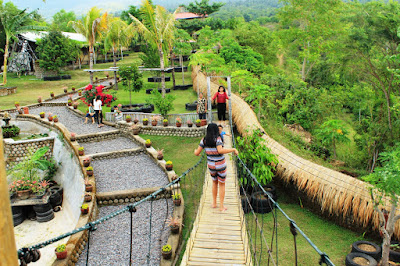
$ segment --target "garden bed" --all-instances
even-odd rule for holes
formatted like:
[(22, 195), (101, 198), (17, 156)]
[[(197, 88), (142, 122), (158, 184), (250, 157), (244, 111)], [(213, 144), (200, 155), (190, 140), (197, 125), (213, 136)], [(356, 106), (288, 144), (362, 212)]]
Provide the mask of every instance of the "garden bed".
[(71, 79), (71, 75), (59, 75), (55, 76), (47, 76), (43, 77), (43, 81), (53, 81), (65, 79)]

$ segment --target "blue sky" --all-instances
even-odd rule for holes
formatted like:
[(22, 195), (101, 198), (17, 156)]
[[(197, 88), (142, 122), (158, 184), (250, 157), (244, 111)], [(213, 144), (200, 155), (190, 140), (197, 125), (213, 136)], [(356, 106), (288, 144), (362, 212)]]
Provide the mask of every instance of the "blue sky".
[(11, 2), (19, 8), (22, 9), (28, 8), (31, 11), (38, 8), (40, 14), (48, 20), (51, 20), (51, 17), (57, 12), (62, 9), (64, 9), (67, 11), (74, 11), (78, 15), (86, 13), (91, 7), (96, 6), (100, 8), (105, 11), (110, 12), (118, 11), (126, 9), (129, 5), (133, 5), (137, 6), (141, 4), (141, 0), (66, 0), (68, 1), (60, 0), (47, 0), (44, 4), (42, 0), (12, 0), (8, 1), (6, 0), (3, 2)]

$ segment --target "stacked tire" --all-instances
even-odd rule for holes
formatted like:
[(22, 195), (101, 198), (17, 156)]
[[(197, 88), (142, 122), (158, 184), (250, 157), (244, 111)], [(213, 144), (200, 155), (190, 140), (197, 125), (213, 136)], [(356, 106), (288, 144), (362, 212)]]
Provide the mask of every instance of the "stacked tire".
[(50, 188), (50, 192), (51, 192), (49, 199), (50, 205), (51, 203), (52, 208), (54, 208), (57, 206), (61, 206), (63, 201), (63, 188), (59, 186), (54, 186)]
[(380, 246), (372, 242), (368, 241), (357, 241), (352, 244), (352, 248), (351, 253), (346, 256), (345, 263), (346, 266), (356, 266), (365, 265), (374, 266), (378, 265), (378, 261), (380, 260), (382, 252), (382, 250)]
[(271, 199), (275, 201), (277, 200), (277, 195), (275, 186), (271, 185), (265, 185), (267, 186), (263, 186), (263, 187), (266, 192), (266, 194), (261, 190), (253, 192), (251, 195), (251, 204), (254, 211), (254, 212), (263, 214), (264, 213), (268, 213), (272, 211), (273, 207), (273, 203)]
[(33, 206), (33, 208), (36, 213), (36, 220), (39, 222), (46, 222), (51, 220), (54, 218), (54, 214), (52, 206), (49, 201), (48, 203), (44, 204), (38, 205)]
[(15, 206), (12, 207), (13, 221), (14, 227), (20, 224), (25, 220), (25, 216), (23, 212), (23, 207)]

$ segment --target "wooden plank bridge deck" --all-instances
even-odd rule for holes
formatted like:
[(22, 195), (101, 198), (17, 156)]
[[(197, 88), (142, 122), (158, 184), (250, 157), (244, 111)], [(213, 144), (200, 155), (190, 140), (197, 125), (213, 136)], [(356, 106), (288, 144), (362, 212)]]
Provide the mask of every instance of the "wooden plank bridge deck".
[[(219, 211), (219, 197), (217, 197), (217, 208), (211, 208), (212, 198), (212, 182), (208, 170), (206, 173), (201, 201), (196, 219), (189, 239), (186, 246), (186, 250), (182, 260), (181, 265), (214, 265), (218, 264), (225, 265), (251, 265), (251, 258), (243, 212), (240, 202), (239, 193), (239, 189), (234, 162), (231, 154), (226, 154), (227, 171), (225, 200), (224, 204), (228, 211), (222, 212)], [(232, 143), (231, 137), (225, 136), (224, 140), (226, 148), (232, 148)], [(229, 128), (225, 126), (224, 131), (230, 132)]]

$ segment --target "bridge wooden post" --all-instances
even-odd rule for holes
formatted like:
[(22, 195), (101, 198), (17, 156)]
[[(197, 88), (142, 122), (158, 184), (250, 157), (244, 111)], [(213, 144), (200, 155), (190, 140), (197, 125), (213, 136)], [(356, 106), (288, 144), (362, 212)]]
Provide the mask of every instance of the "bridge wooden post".
[(212, 123), (213, 119), (212, 109), (211, 98), (212, 98), (211, 91), (211, 77), (209, 76), (207, 76), (207, 91), (208, 107), (208, 123)]
[(14, 230), (8, 190), (5, 167), (5, 163), (3, 151), (3, 143), (2, 132), (0, 129), (0, 258), (1, 262), (5, 265), (18, 265), (18, 259), (16, 250), (16, 246), (14, 234)]

